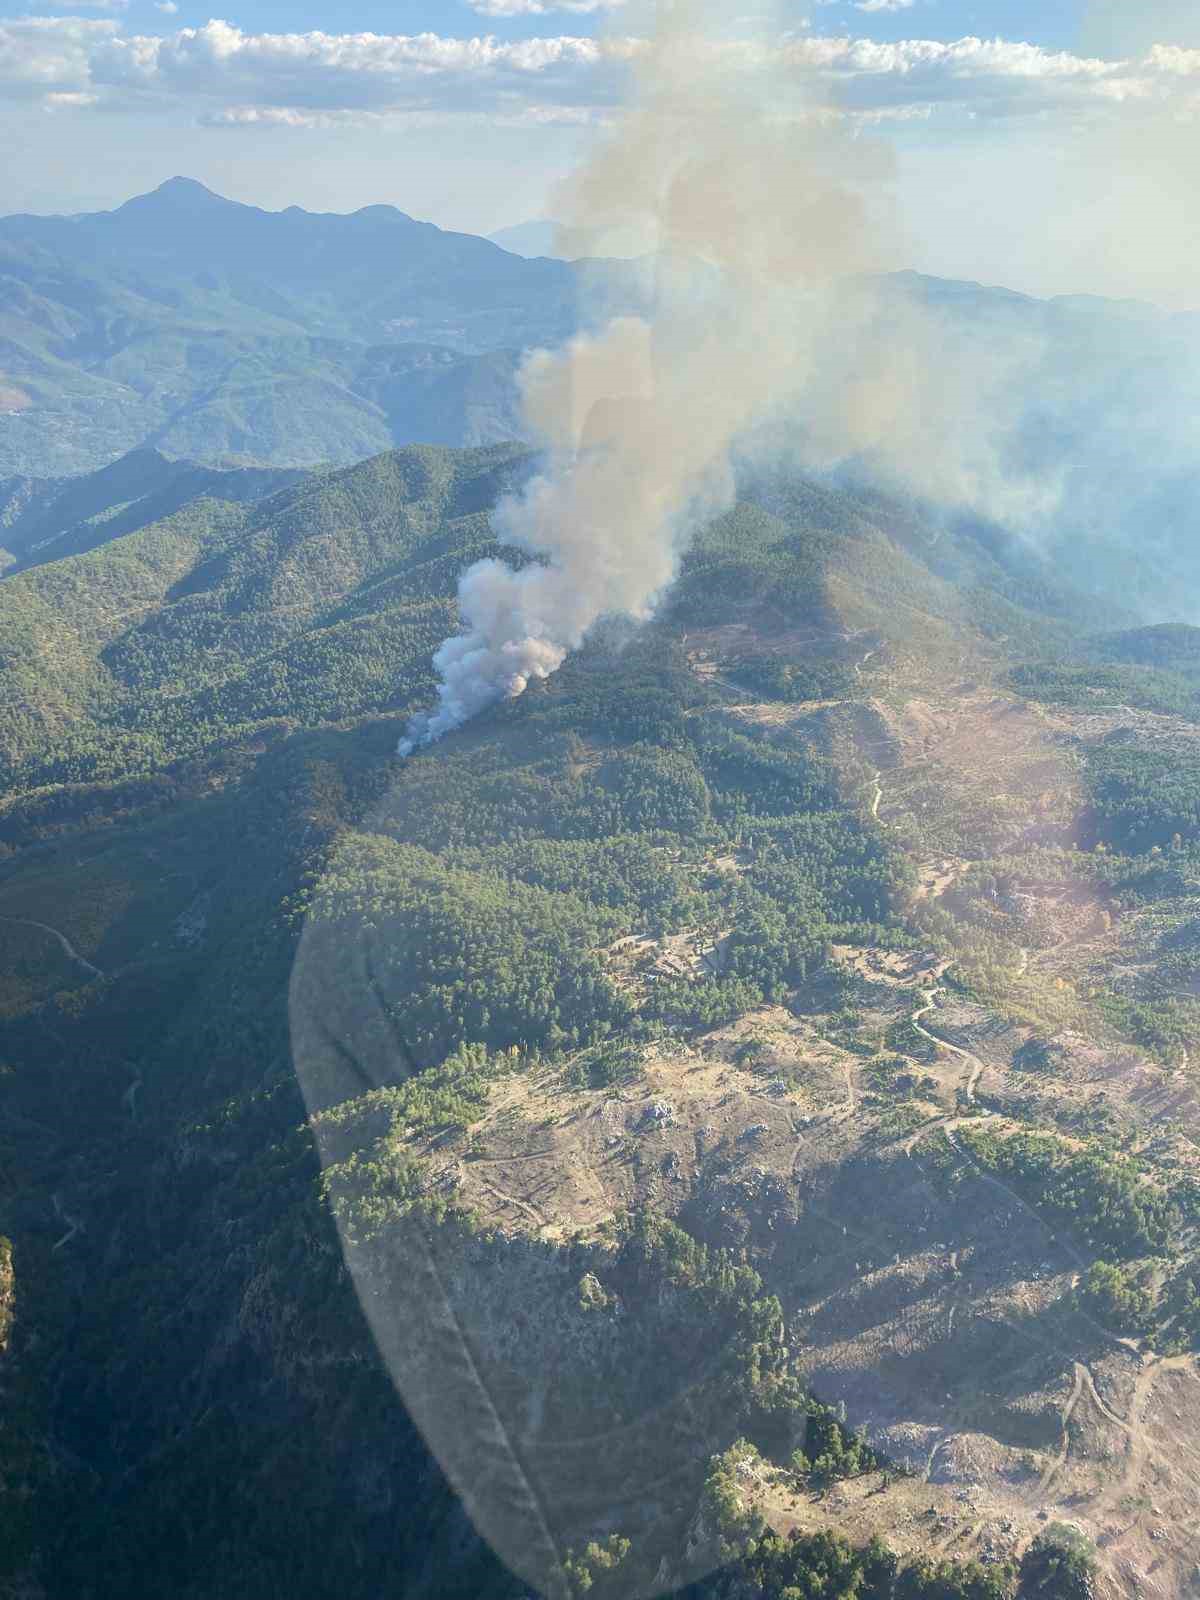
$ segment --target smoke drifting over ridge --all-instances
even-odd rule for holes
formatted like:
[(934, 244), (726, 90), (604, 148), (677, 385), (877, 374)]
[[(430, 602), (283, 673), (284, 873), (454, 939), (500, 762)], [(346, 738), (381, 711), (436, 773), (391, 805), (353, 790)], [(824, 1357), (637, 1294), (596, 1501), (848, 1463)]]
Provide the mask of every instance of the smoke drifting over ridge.
[(660, 5), (650, 35), (630, 48), (631, 94), (614, 133), (568, 188), (565, 217), (574, 235), (626, 226), (657, 238), (655, 301), (648, 318), (623, 317), (553, 353), (535, 352), (521, 372), (522, 403), (529, 427), (548, 452), (543, 472), (498, 510), (497, 532), (536, 559), (518, 572), (496, 560), (479, 562), (464, 574), (458, 590), (463, 629), (434, 655), (441, 683), (437, 707), (413, 720), (399, 749), (403, 755), (436, 739), (500, 698), (520, 695), (531, 679), (550, 676), (602, 615), (618, 612), (644, 619), (672, 578), (695, 525), (733, 501), (730, 447), (806, 373), (813, 348), (815, 295), (838, 278), (884, 265), (864, 192), (887, 171), (873, 145), (855, 142), (827, 115), (811, 74), (800, 73), (762, 15), (757, 37), (748, 37), (744, 12), (731, 35), (714, 0), (678, 0)]

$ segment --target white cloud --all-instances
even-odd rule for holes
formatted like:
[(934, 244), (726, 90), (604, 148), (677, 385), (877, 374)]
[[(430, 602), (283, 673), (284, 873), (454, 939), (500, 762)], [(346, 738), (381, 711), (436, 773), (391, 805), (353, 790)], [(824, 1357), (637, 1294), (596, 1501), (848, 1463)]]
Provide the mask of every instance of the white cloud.
[(379, 113), (355, 111), (307, 111), (292, 107), (228, 106), (201, 116), (203, 126), (236, 128), (252, 126), (270, 128), (328, 128), (382, 120)]
[(178, 13), (179, 7), (175, 0), (155, 0), (155, 9), (167, 15), (174, 15)]
[(33, 98), (60, 93), (88, 92), (91, 79), (91, 62), (96, 49), (113, 39), (118, 25), (111, 20), (72, 18), (28, 18), (0, 20), (0, 91), (12, 98)]
[(252, 34), (224, 21), (212, 20), (200, 27), (180, 29), (165, 37), (116, 35), (93, 53), (90, 63), (91, 80), (114, 93), (233, 97), (239, 104), (349, 110), (481, 109), (510, 97), (560, 99), (569, 91), (594, 92), (603, 49), (593, 40), (568, 37), (539, 37), (506, 44), (489, 37), (453, 38), (427, 33), (417, 35), (331, 34), (317, 31), (301, 34)]
[[(333, 119), (376, 116), (456, 116), (550, 124), (603, 118), (618, 101), (622, 66), (638, 49), (637, 41), (551, 35), (506, 42), (489, 35), (337, 33), (252, 33), (219, 19), (157, 35), (128, 32), (114, 19), (63, 16), (0, 20), (0, 95), (88, 97), (46, 102), (134, 110), (185, 106), (206, 126), (324, 128)], [(980, 116), (1040, 115), (1053, 112), (1112, 118), (1143, 105), (1189, 113), (1200, 97), (1200, 51), (1160, 45), (1138, 60), (1114, 61), (1057, 52), (1024, 42), (969, 37), (950, 42), (915, 39), (888, 42), (802, 32), (771, 42), (770, 63), (817, 75), (849, 114), (869, 121), (927, 116), (946, 106)], [(476, 0), (511, 13), (551, 0)], [(726, 41), (719, 48), (750, 58), (764, 47)]]
[(545, 15), (556, 11), (583, 15), (620, 8), (626, 0), (467, 0), (468, 6), (478, 14), (489, 18), (502, 19), (523, 16), (536, 16)]
[(1200, 50), (1183, 48), (1172, 45), (1156, 45), (1150, 50), (1146, 63), (1152, 68), (1171, 75), (1184, 77), (1200, 75)]
[(1146, 64), (1082, 57), (1023, 42), (969, 37), (950, 42), (915, 39), (887, 42), (843, 37), (807, 37), (795, 41), (790, 52), (798, 68), (815, 68), (833, 84), (840, 103), (852, 113), (877, 112), (886, 107), (955, 106), (979, 116), (1009, 116), (1060, 111), (1094, 112), (1145, 96)]
[(865, 13), (895, 12), (913, 7), (916, 0), (854, 0), (855, 9)]
[[(435, 126), (441, 119), (440, 113), (420, 110), (311, 109), (292, 106), (231, 105), (202, 113), (198, 120), (203, 127), (232, 129), (245, 128), (299, 130), (402, 125), (407, 129)], [(537, 105), (479, 112), (460, 112), (459, 117), (476, 119), (483, 127), (541, 127), (582, 125), (603, 121), (605, 116), (590, 107)]]
[(889, 43), (837, 36), (833, 37), (807, 37), (794, 43), (791, 51), (794, 61), (836, 70), (849, 77), (865, 75), (892, 75), (907, 77), (921, 70), (951, 82), (987, 76), (1001, 76), (1015, 79), (1078, 78), (1095, 79), (1128, 70), (1128, 63), (1078, 57), (1066, 52), (1052, 52), (1031, 43), (968, 37), (950, 43), (916, 39)]

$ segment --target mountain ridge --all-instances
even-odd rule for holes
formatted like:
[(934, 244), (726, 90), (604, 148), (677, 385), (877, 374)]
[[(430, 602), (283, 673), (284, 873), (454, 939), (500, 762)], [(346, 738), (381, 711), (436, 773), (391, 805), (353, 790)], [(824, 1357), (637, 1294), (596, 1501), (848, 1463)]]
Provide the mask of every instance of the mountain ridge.
[[(49, 477), (91, 471), (145, 444), (208, 464), (304, 467), (349, 462), (396, 445), (422, 442), (470, 446), (524, 436), (515, 375), (525, 349), (558, 345), (598, 314), (644, 310), (652, 287), (646, 261), (527, 259), (481, 237), (439, 229), (390, 206), (365, 206), (349, 214), (267, 209), (224, 198), (192, 179), (176, 178), (111, 210), (68, 217), (0, 217), (0, 477)], [(918, 366), (936, 365), (938, 349), (953, 350), (955, 366), (979, 360), (981, 381), (1000, 388), (977, 418), (966, 406), (958, 428), (984, 436), (997, 424), (1009, 430), (994, 453), (1020, 471), (1029, 457), (1043, 479), (1112, 477), (1112, 462), (1122, 463), (1126, 499), (1148, 439), (1162, 440), (1168, 486), (1180, 473), (1180, 420), (1198, 383), (1196, 319), (1081, 296), (1042, 300), (1004, 289), (904, 272), (875, 283), (880, 324), (889, 335), (912, 328), (914, 311), (929, 322)], [(973, 478), (976, 440), (952, 440)], [(1078, 466), (1079, 444), (1091, 437), (1095, 446)]]
[[(559, 342), (578, 325), (580, 268), (547, 260), (528, 262), (472, 235), (450, 233), (389, 207), (368, 207), (347, 215), (265, 210), (229, 201), (187, 180), (176, 180), (109, 212), (62, 218), (16, 216), (0, 219), (0, 382), (8, 407), (0, 416), (0, 475), (54, 476), (93, 469), (143, 443), (157, 443), (177, 455), (296, 467), (351, 460), (393, 444), (421, 441), (423, 401), (419, 395), (396, 421), (381, 390), (389, 367), (401, 369), (423, 350), (443, 351), (465, 377), (499, 360), (511, 371), (522, 348)], [(492, 424), (462, 400), (448, 404), (439, 442), (471, 443)], [(509, 436), (517, 419), (511, 383), (497, 403)]]
[(0, 576), (86, 551), (163, 518), (192, 500), (204, 497), (239, 501), (258, 498), (302, 475), (287, 468), (224, 469), (166, 457), (152, 445), (144, 445), (89, 475), (48, 480), (20, 478), (0, 480)]

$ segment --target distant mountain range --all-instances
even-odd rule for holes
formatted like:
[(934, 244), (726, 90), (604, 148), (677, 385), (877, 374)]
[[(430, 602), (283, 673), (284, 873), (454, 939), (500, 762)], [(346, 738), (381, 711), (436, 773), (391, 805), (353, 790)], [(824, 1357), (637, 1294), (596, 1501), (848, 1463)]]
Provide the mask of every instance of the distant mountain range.
[(538, 218), (501, 229), (489, 235), (490, 240), (505, 250), (525, 258), (559, 258), (558, 245), (559, 224), (552, 220)]
[[(57, 480), (131, 459), (116, 475), (163, 474), (163, 460), (212, 468), (331, 468), (408, 443), (477, 447), (523, 439), (514, 375), (523, 350), (562, 341), (587, 313), (645, 307), (646, 263), (517, 255), (552, 248), (553, 222), (522, 225), (490, 240), (442, 230), (383, 205), (346, 215), (267, 211), (227, 200), (179, 177), (109, 213), (0, 219), (0, 544), (14, 565), (90, 544), (108, 511), (95, 505), (75, 519), (93, 527), (70, 537), (71, 495), (54, 511)], [(806, 470), (836, 468), (841, 482), (882, 488), (889, 496), (1021, 533), (1086, 591), (1102, 580), (1145, 612), (1196, 621), (1200, 576), (1194, 531), (1200, 488), (1192, 421), (1200, 404), (1200, 321), (1137, 304), (1074, 296), (1046, 301), (1000, 289), (904, 273), (868, 285), (867, 314), (829, 302), (824, 352), (782, 415), (772, 443)], [(873, 423), (860, 437), (824, 438), (830, 420), (855, 413)]]
[(0, 475), (50, 476), (93, 469), (140, 445), (222, 463), (261, 462), (297, 466), (353, 460), (401, 441), (475, 445), (513, 436), (517, 428), (511, 379), (517, 352), (531, 345), (557, 342), (576, 325), (580, 268), (560, 261), (523, 259), (482, 238), (447, 232), (383, 205), (346, 215), (313, 215), (294, 206), (278, 214), (223, 199), (195, 181), (178, 177), (112, 211), (72, 217), (11, 216), (0, 220)]

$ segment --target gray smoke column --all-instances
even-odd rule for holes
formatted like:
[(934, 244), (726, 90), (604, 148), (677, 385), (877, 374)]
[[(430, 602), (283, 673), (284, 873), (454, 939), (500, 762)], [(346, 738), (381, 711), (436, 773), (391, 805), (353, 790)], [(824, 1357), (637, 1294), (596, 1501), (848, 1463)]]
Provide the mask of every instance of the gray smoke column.
[(735, 441), (802, 380), (811, 356), (818, 292), (843, 275), (880, 266), (863, 192), (883, 172), (877, 149), (848, 135), (822, 96), (795, 38), (775, 32), (763, 16), (752, 36), (744, 9), (732, 24), (712, 0), (663, 3), (645, 37), (608, 41), (611, 55), (627, 60), (632, 92), (613, 132), (569, 186), (563, 202), (574, 240), (624, 229), (648, 239), (656, 255), (654, 306), (647, 318), (621, 317), (553, 352), (534, 352), (520, 377), (525, 418), (547, 452), (543, 471), (497, 511), (497, 533), (536, 559), (517, 572), (495, 559), (471, 566), (458, 585), (462, 632), (443, 643), (433, 659), (442, 681), (437, 707), (413, 720), (399, 749), (403, 755), (438, 738), (494, 702), (552, 674), (603, 614), (646, 618), (675, 574), (679, 558), (699, 522), (731, 504), (729, 452)]

